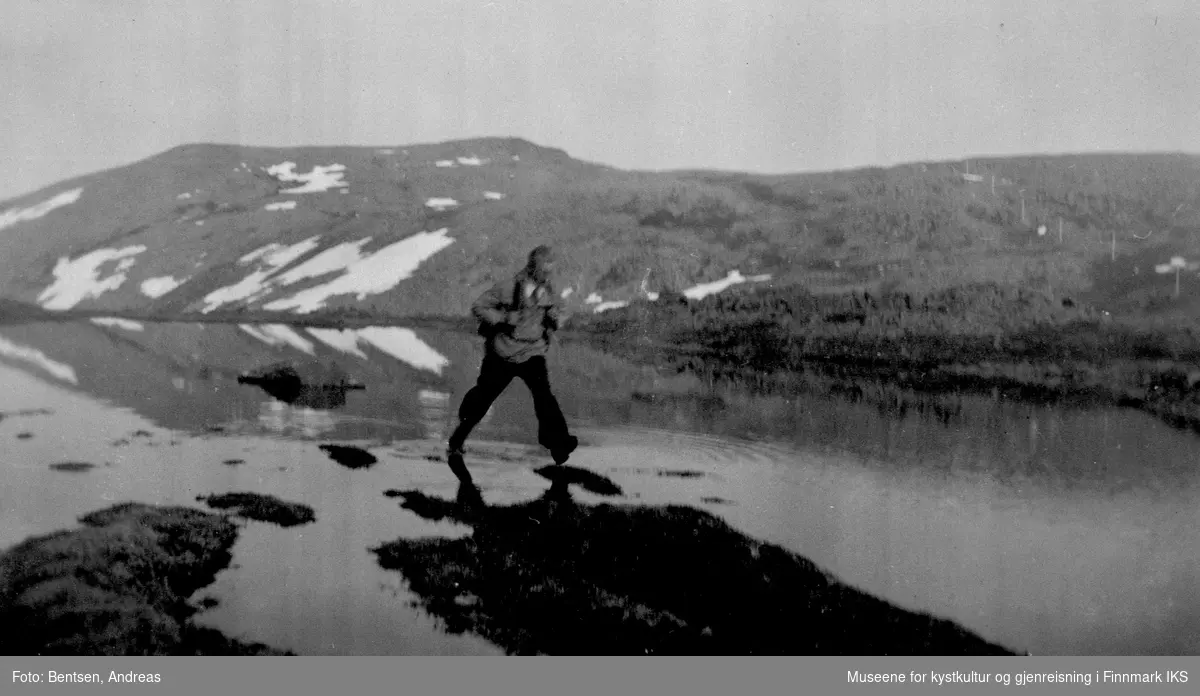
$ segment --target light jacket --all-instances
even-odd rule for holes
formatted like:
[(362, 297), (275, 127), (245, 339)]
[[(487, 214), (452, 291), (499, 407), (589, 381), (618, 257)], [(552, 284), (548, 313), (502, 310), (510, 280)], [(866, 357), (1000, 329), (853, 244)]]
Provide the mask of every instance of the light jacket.
[(559, 327), (559, 312), (552, 287), (548, 282), (539, 284), (530, 278), (526, 270), (522, 270), (510, 281), (499, 282), (479, 296), (472, 306), (472, 313), (480, 323), (480, 332), (487, 340), (487, 350), (501, 359), (514, 363), (521, 363), (533, 357), (545, 355), (552, 335)]

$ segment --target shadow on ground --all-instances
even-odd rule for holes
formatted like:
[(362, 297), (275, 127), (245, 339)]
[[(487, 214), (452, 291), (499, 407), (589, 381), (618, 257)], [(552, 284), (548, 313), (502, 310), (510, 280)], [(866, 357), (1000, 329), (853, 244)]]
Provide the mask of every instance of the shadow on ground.
[(559, 488), (574, 484), (591, 493), (602, 496), (624, 496), (623, 491), (618, 485), (606, 477), (586, 469), (565, 465), (547, 465), (535, 469), (534, 473), (546, 479)]
[(450, 633), (475, 632), (514, 654), (612, 655), (616, 654), (749, 655), (1012, 654), (951, 622), (901, 609), (842, 584), (800, 556), (747, 537), (709, 513), (682, 506), (583, 505), (571, 499), (566, 483), (557, 480), (541, 499), (507, 506), (486, 506), (477, 489), (465, 482), (453, 502), (414, 491), (390, 492), (402, 500), (401, 507), (431, 521), (447, 519), (473, 526), (473, 534), (460, 538), (397, 539), (372, 550), (383, 568), (401, 572), (425, 609), (444, 621)]

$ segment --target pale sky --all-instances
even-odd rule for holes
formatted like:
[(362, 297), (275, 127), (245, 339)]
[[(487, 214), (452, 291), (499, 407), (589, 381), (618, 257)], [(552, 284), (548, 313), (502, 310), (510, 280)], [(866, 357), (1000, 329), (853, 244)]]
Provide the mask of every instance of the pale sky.
[(423, 0), (0, 0), (0, 200), (71, 177), (129, 163), (189, 141), (260, 145), (399, 145), (481, 136), (519, 136), (587, 160), (636, 169), (713, 168), (760, 172), (808, 171), (995, 154), (1119, 151), (1200, 151), (1200, 3), (1193, 0), (740, 0)]

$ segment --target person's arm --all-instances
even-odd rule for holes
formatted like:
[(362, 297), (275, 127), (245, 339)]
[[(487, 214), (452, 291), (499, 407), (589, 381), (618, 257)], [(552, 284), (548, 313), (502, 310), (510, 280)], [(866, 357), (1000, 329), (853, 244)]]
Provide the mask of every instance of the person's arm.
[(545, 317), (545, 326), (551, 330), (556, 331), (561, 327), (561, 316), (559, 307), (556, 305), (552, 305), (546, 308)]
[(558, 298), (552, 285), (548, 283), (545, 286), (545, 293), (544, 298), (539, 304), (544, 313), (543, 326), (552, 331), (556, 331), (560, 328), (561, 322), (561, 317)]
[(513, 323), (511, 320), (514, 313), (509, 311), (503, 289), (503, 283), (498, 283), (480, 295), (472, 306), (472, 313), (479, 321), (494, 327), (499, 327), (503, 325)]

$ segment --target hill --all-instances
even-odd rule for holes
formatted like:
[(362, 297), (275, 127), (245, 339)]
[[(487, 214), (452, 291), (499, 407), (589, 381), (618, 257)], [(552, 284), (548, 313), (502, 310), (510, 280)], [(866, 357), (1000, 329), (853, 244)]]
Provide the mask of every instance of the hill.
[(630, 172), (572, 159), (567, 153), (518, 139), (488, 138), (394, 147), (253, 148), (210, 144), (185, 145), (128, 166), (85, 176), (0, 204), (0, 295), (53, 310), (85, 310), (168, 316), (349, 316), (463, 315), (478, 291), (517, 268), (532, 245), (549, 241), (564, 254), (561, 283), (573, 312), (730, 279), (752, 286), (799, 287), (818, 293), (862, 290), (925, 293), (977, 283), (1036, 289), (1054, 298), (1069, 297), (1127, 316), (1194, 317), (1200, 280), (1194, 268), (1183, 268), (1176, 298), (1176, 273), (1155, 271), (1174, 256), (1200, 260), (1200, 157), (1168, 154), (1107, 154), (973, 159), (968, 163), (928, 163), (827, 173), (769, 176), (722, 172)]

